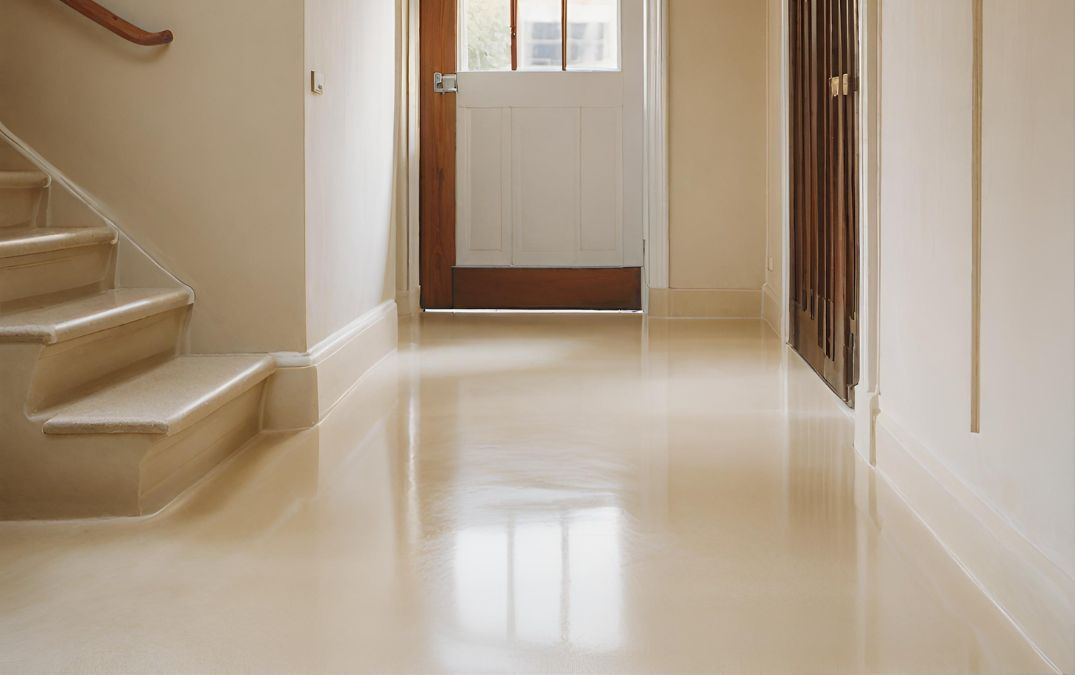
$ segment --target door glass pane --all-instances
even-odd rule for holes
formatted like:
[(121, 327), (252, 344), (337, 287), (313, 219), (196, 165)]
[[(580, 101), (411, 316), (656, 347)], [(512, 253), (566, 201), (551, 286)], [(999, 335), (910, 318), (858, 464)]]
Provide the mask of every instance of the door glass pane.
[(562, 69), (562, 45), (561, 0), (518, 0), (518, 32), (519, 68), (529, 70)]
[(511, 69), (510, 14), (510, 0), (463, 0), (462, 5), (463, 9), (461, 26), (462, 62), (462, 71), (498, 71)]
[(568, 70), (614, 70), (619, 68), (619, 0), (568, 0)]

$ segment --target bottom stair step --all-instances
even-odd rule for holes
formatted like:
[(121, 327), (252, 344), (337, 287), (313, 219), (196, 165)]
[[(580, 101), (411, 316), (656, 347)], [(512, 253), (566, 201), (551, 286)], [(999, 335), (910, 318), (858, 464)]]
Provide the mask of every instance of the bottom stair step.
[(271, 356), (238, 356), (192, 355), (178, 357), (128, 379), (97, 391), (85, 397), (54, 409), (43, 427), (46, 434), (149, 434), (169, 436), (184, 430), (258, 384), (275, 372), (275, 363)]

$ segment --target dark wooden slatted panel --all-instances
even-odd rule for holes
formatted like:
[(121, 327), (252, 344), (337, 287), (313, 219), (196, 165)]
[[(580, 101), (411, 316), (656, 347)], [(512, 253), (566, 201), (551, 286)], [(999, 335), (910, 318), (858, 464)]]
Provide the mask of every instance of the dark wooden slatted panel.
[(455, 307), (463, 309), (572, 309), (641, 310), (641, 268), (470, 268), (458, 267), (454, 269)]
[[(790, 176), (792, 345), (846, 401), (857, 378), (855, 371), (856, 310), (858, 299), (858, 177), (857, 116), (858, 49), (857, 44), (858, 0), (789, 0), (789, 116), (791, 172)], [(842, 76), (849, 76), (846, 94)]]

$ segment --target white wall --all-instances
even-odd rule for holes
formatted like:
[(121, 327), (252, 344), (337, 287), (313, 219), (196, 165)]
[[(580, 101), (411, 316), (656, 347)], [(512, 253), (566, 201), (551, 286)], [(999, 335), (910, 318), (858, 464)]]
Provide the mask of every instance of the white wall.
[[(1075, 667), (1071, 605), (1059, 607), (1056, 621), (1042, 608), (1069, 603), (1075, 566), (1075, 183), (1075, 4), (1067, 0), (984, 0), (981, 390), (981, 434), (971, 434), (972, 105), (973, 25), (970, 2), (902, 0), (883, 3), (881, 151), (880, 404), (883, 425), (898, 429), (932, 476), (989, 531), (981, 536), (1005, 541), (998, 549), (1019, 556), (1014, 576), (998, 573), (1000, 561), (963, 544), (964, 532), (945, 530), (949, 514), (924, 499), (921, 489), (879, 453), (878, 468), (891, 473), (910, 501), (973, 574), (1056, 663)], [(1034, 598), (1010, 592), (1034, 576), (1053, 579), (1051, 589)]]
[(1075, 390), (1075, 213), (1072, 121), (1075, 117), (1071, 4), (1062, 0), (990, 0), (986, 12), (983, 151), (982, 434), (970, 435), (971, 253), (971, 25), (967, 5), (920, 0), (885, 4), (883, 53), (882, 280), (882, 410), (897, 420), (1064, 569), (1075, 569)]
[(58, 2), (3, 0), (0, 4), (0, 122), (97, 199), (129, 235), (198, 294), (191, 336), (196, 351), (302, 351), (306, 348), (303, 236), (303, 13), (301, 0), (108, 0), (109, 9), (150, 30), (171, 28), (177, 40), (166, 48), (144, 48), (127, 43)]
[(982, 437), (977, 456), (956, 459), (971, 480), (1053, 560), (1075, 575), (1075, 34), (1075, 4), (1067, 0), (987, 0), (985, 30), (983, 148)]
[(307, 342), (313, 346), (385, 300), (395, 300), (395, 225), (396, 214), (399, 84), (402, 75), (398, 54), (397, 0), (305, 0), (307, 70), (320, 70), (325, 76), (325, 94), (318, 96), (306, 93), (306, 268)]

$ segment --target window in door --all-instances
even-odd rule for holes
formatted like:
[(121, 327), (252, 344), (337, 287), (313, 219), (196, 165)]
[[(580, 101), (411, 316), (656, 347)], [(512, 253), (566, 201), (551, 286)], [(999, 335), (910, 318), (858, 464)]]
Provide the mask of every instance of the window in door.
[(460, 0), (463, 20), (460, 37), (462, 70), (471, 72), (521, 70), (526, 71), (571, 70), (579, 71), (618, 70), (620, 66), (620, 13), (619, 0)]

